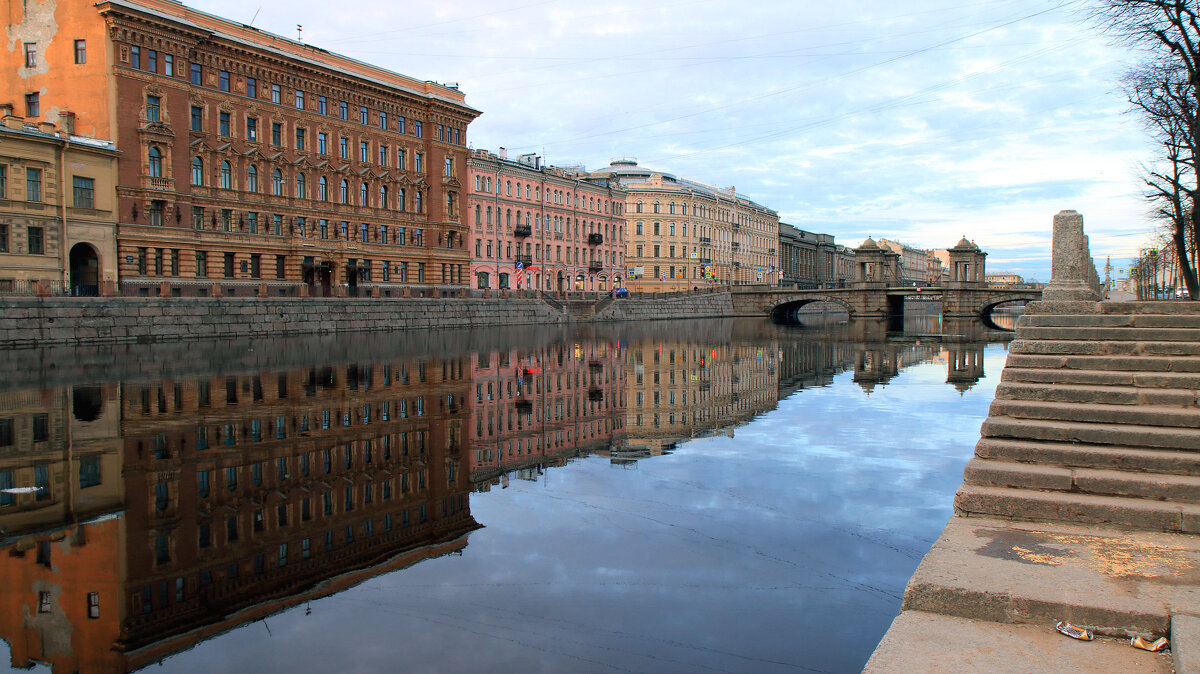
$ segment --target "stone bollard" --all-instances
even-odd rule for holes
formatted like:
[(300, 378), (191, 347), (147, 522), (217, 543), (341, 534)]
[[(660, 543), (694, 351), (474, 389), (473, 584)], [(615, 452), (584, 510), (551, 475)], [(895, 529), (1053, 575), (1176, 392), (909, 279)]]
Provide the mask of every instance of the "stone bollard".
[(402, 288), (401, 297), (406, 298), (411, 298), (411, 291), (410, 287), (406, 286)]
[(211, 287), (211, 296), (215, 297), (219, 297), (223, 295), (222, 286), (217, 283), (213, 283)]
[(1074, 210), (1064, 210), (1055, 215), (1053, 220), (1051, 281), (1043, 293), (1043, 301), (1098, 301), (1102, 297), (1095, 268), (1092, 262), (1087, 238), (1083, 232), (1083, 216)]
[(299, 291), (299, 297), (310, 297), (310, 286), (307, 284), (301, 284)]
[(266, 297), (268, 293), (267, 286), (265, 283), (260, 283), (258, 286), (258, 291), (257, 295), (260, 297)]
[(115, 297), (117, 293), (116, 283), (111, 280), (104, 280), (100, 289), (101, 296), (106, 297)]
[(375, 298), (380, 298), (380, 289), (376, 286), (372, 286), (370, 290), (370, 297)]
[(159, 284), (159, 296), (167, 297), (171, 295), (171, 287), (170, 282), (164, 281)]

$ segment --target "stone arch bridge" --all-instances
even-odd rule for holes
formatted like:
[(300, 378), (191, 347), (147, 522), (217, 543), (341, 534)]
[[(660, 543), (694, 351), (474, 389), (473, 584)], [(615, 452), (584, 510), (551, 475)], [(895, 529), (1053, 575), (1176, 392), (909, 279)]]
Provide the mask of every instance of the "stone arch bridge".
[(881, 320), (903, 316), (905, 300), (941, 300), (943, 317), (949, 319), (977, 319), (989, 324), (991, 311), (998, 306), (1006, 304), (1022, 305), (1041, 299), (1041, 290), (987, 286), (973, 283), (955, 283), (942, 287), (889, 287), (879, 284), (860, 284), (847, 288), (805, 290), (773, 287), (765, 285), (749, 286), (737, 286), (732, 289), (733, 308), (736, 316), (753, 317), (769, 316), (776, 322), (786, 322), (803, 306), (817, 302), (825, 302), (842, 307), (847, 311), (851, 320)]

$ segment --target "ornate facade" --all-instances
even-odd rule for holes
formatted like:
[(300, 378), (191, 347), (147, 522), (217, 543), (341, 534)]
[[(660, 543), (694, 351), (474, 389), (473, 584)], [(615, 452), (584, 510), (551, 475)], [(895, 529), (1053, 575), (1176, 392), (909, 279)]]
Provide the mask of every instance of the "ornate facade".
[(538, 156), (524, 155), (517, 162), (483, 150), (476, 150), (469, 159), (468, 214), (469, 225), (468, 246), (473, 253), (471, 264), (472, 287), (479, 289), (517, 289), (517, 263), (525, 269), (519, 288), (561, 292), (603, 292), (620, 287), (625, 254), (624, 192), (607, 179), (592, 179), (578, 171), (542, 165)]
[(466, 178), (466, 127), (478, 114), (456, 88), (420, 81), (165, 0), (111, 0), (95, 4), (34, 2), (15, 14), (11, 30), (23, 37), (1, 52), (7, 91), (24, 92), (28, 119), (52, 110), (73, 112), (81, 130), (115, 140), (122, 154), (118, 164), (118, 233), (121, 291), (134, 294), (393, 295), (407, 290), (464, 289), (469, 271), (461, 188)]

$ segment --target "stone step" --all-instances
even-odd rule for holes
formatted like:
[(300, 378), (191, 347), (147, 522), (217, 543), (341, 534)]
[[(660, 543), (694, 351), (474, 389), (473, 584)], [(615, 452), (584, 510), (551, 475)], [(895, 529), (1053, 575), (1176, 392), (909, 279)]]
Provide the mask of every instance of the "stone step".
[(975, 457), (969, 461), (964, 471), (965, 484), (984, 486), (1064, 492), (1153, 500), (1169, 500), (1175, 503), (1200, 503), (1200, 477), (1141, 472), (1016, 463)]
[(1036, 369), (1052, 369), (1106, 371), (1125, 371), (1145, 374), (1154, 373), (1200, 373), (1200, 358), (1180, 356), (1142, 355), (1122, 356), (1016, 353), (1010, 351), (1005, 367)]
[(986, 459), (1025, 463), (1110, 470), (1139, 471), (1200, 477), (1200, 453), (1173, 450), (1114, 445), (1095, 445), (1067, 442), (1033, 441), (986, 437), (980, 439), (975, 448), (975, 456)]
[(1001, 379), (1003, 383), (1075, 384), (1105, 386), (1130, 386), (1144, 388), (1195, 390), (1200, 388), (1200, 373), (1141, 373), (1132, 371), (1086, 370), (1014, 367), (1010, 366), (1004, 368)]
[(1200, 408), (1169, 407), (1160, 405), (1116, 405), (995, 399), (991, 405), (990, 415), (1042, 420), (1165, 427), (1176, 429), (1200, 429)]
[(1102, 341), (1082, 339), (1062, 340), (1023, 339), (1019, 337), (1010, 343), (1009, 351), (1013, 354), (1127, 356), (1200, 356), (1200, 342), (1184, 341), (1116, 341), (1112, 340)]
[(1121, 341), (1179, 342), (1200, 342), (1200, 328), (1166, 328), (1118, 327), (1052, 326), (1047, 327), (1033, 326), (1017, 326), (1016, 339), (1052, 340)]
[(996, 388), (995, 399), (1114, 405), (1153, 405), (1183, 407), (1196, 407), (1197, 395), (1194, 390), (1111, 385), (1001, 382)]
[(1200, 302), (1181, 300), (1168, 301), (1160, 300), (1158, 301), (1116, 301), (1094, 302), (1069, 302), (1047, 301), (1031, 303), (1026, 308), (1026, 315), (1182, 315), (1200, 315)]
[(1059, 492), (965, 484), (955, 494), (954, 505), (957, 513), (968, 516), (1000, 517), (1009, 519), (1115, 525), (1150, 531), (1200, 533), (1200, 504), (1186, 503), (1172, 503), (1156, 500)]
[(1154, 315), (1132, 314), (1065, 314), (1057, 315), (1024, 313), (1020, 318), (1017, 327), (1096, 327), (1117, 328), (1121, 327), (1134, 328), (1185, 328), (1200, 329), (1200, 314), (1175, 315), (1171, 314)]
[(1094, 445), (1143, 447), (1149, 449), (1178, 450), (1200, 452), (1200, 430), (1192, 428), (1168, 428), (1153, 426), (1141, 426), (1124, 424), (1053, 421), (1008, 417), (996, 415), (985, 420), (981, 428), (982, 437), (1035, 441), (1073, 442)]

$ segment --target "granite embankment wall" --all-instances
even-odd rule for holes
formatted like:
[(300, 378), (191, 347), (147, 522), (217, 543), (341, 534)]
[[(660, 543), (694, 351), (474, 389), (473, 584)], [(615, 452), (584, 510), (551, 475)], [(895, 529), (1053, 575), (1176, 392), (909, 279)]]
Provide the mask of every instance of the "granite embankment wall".
[(61, 345), (147, 343), (192, 340), (441, 328), (472, 328), (521, 325), (551, 325), (576, 323), (729, 316), (733, 308), (727, 293), (702, 293), (689, 295), (564, 302), (539, 298), (449, 298), (445, 299), (247, 298), (22, 298), (0, 300), (0, 349), (22, 349)]

